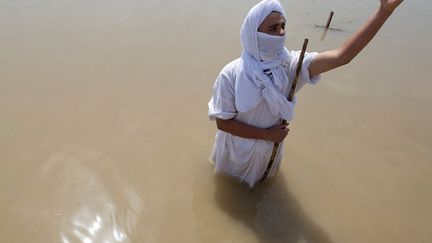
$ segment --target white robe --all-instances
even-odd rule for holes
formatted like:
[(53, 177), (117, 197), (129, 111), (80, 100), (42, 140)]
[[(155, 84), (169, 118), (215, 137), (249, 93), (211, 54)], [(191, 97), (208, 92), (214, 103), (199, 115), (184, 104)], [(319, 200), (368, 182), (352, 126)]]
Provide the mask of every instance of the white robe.
[[(285, 48), (272, 59), (263, 62), (260, 53), (257, 37), (257, 30), (266, 17), (275, 10), (285, 16), (283, 8), (278, 0), (263, 0), (251, 8), (244, 21), (240, 31), (240, 39), (243, 49), (241, 57), (224, 67), (214, 85), (213, 96), (209, 103), (209, 116), (212, 121), (216, 118), (223, 119), (233, 119), (246, 124), (260, 128), (269, 128), (279, 123), (281, 119), (292, 120), (295, 102), (287, 102), (287, 97), (290, 89), (291, 83), (294, 78), (299, 58), (299, 52), (289, 51)], [(216, 135), (216, 140), (211, 158), (215, 165), (216, 171), (226, 173), (248, 183), (252, 187), (264, 174), (271, 155), (274, 143), (269, 141), (243, 138), (219, 130)], [(310, 64), (317, 53), (306, 53), (296, 90), (298, 90), (306, 83), (316, 83), (320, 77), (310, 78), (308, 70)], [(279, 150), (273, 166), (270, 171), (269, 176), (273, 176), (280, 165), (283, 143)], [(265, 72), (272, 74), (266, 76)]]
[[(220, 130), (218, 130), (216, 134), (215, 142), (210, 160), (214, 163), (216, 172), (223, 172), (237, 178), (245, 182), (252, 188), (263, 175), (269, 162), (274, 144), (273, 142), (265, 140), (242, 138)], [(246, 124), (260, 128), (269, 128), (281, 122), (281, 117), (273, 114), (270, 109), (271, 104), (264, 98), (253, 108), (245, 112), (239, 112), (236, 106), (235, 95), (238, 69), (241, 64), (241, 59), (236, 59), (224, 67), (215, 82), (213, 89), (213, 95), (208, 105), (208, 115), (211, 121), (217, 118), (226, 120), (233, 119)], [(284, 83), (279, 87), (275, 86), (281, 94), (287, 97), (294, 77), (299, 59), (300, 52), (290, 51), (288, 54), (287, 62), (283, 69), (289, 81)], [(296, 88), (296, 92), (302, 88), (305, 83), (314, 84), (319, 81), (320, 76), (310, 77), (308, 69), (310, 65), (317, 53), (306, 53), (301, 72)], [(268, 176), (273, 176), (279, 167), (281, 161), (283, 150), (283, 144), (282, 142), (273, 165)], [(236, 92), (242, 92), (240, 89)]]

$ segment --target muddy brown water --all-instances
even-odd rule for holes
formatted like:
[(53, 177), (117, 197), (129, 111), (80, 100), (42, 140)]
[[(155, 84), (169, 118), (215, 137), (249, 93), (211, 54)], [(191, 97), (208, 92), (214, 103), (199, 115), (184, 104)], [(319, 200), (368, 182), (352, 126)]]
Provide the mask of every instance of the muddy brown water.
[[(239, 28), (246, 13), (256, 1), (113, 1), (84, 1), (0, 0), (0, 242), (206, 242), (381, 243), (430, 242), (432, 222), (432, 104), (430, 66), (432, 27), (431, 2), (424, 0), (405, 1), (386, 24), (373, 42), (349, 65), (324, 74), (319, 84), (305, 87), (299, 95), (296, 117), (290, 126), (282, 167), (275, 178), (251, 190), (223, 176), (214, 174), (208, 159), (214, 141), (215, 125), (207, 119), (207, 104), (216, 75), (225, 64), (240, 55)], [(300, 49), (304, 38), (310, 38), (309, 51), (322, 51), (338, 47), (377, 9), (379, 1), (306, 1), (282, 1), (287, 11), (288, 49)], [(319, 41), (322, 30), (314, 25), (324, 25), (330, 10), (336, 12), (331, 26), (342, 31), (329, 31), (324, 42)]]

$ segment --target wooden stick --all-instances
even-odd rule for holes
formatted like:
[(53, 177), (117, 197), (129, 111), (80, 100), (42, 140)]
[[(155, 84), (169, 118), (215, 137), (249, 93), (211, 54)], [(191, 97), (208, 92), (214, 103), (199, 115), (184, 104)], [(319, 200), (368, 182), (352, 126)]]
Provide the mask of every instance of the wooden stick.
[[(288, 101), (292, 102), (295, 92), (298, 80), (301, 70), (304, 58), (308, 43), (308, 39), (305, 39), (303, 45), (296, 71), (296, 73), (295, 77), (291, 86), (290, 92), (288, 97)], [(280, 143), (275, 143), (272, 152), (267, 168), (261, 180), (262, 181), (264, 181), (268, 175), (273, 164), (280, 145)], [(282, 120), (281, 124), (287, 125), (288, 127), (288, 124), (286, 120)]]
[(325, 27), (321, 37), (321, 41), (323, 41), (326, 36), (328, 30), (330, 26), (331, 21), (333, 17), (334, 13), (333, 11), (330, 11), (326, 26)]

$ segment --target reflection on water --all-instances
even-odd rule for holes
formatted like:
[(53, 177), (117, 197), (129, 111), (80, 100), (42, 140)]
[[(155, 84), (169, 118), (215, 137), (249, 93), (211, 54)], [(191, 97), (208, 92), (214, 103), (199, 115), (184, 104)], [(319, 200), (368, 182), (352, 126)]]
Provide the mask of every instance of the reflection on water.
[(265, 243), (282, 242), (305, 243), (329, 243), (333, 242), (327, 232), (309, 216), (297, 199), (295, 194), (289, 189), (284, 174), (279, 173), (273, 178), (251, 189), (245, 184), (221, 174), (214, 174), (209, 166), (199, 171), (213, 180), (197, 179), (194, 188), (195, 193), (193, 203), (195, 219), (198, 225), (198, 233), (202, 242), (250, 242)]
[[(67, 194), (65, 199), (70, 201), (67, 208), (63, 205), (65, 211), (55, 214), (62, 218), (60, 226), (60, 238), (63, 243), (76, 242), (90, 243), (97, 242), (131, 242), (130, 235), (136, 232), (136, 223), (142, 209), (143, 203), (137, 193), (127, 186), (124, 181), (120, 181), (113, 172), (110, 171), (103, 176), (109, 181), (110, 189), (96, 173), (85, 166), (75, 158), (66, 154), (61, 154), (53, 155), (50, 159), (42, 168), (42, 180), (55, 180), (54, 196), (60, 196), (56, 194)], [(125, 201), (120, 206), (116, 203), (120, 201)], [(117, 188), (123, 191), (120, 192), (112, 191)], [(124, 198), (113, 198), (116, 194)]]
[(237, 221), (239, 221), (251, 229), (261, 243), (291, 242), (296, 243), (330, 243), (331, 241), (325, 232), (316, 224), (312, 220), (304, 211), (293, 194), (289, 191), (283, 174), (279, 173), (275, 178), (264, 183), (251, 190), (244, 185), (230, 178), (220, 175), (215, 176), (215, 188), (214, 197), (217, 205), (231, 217)]

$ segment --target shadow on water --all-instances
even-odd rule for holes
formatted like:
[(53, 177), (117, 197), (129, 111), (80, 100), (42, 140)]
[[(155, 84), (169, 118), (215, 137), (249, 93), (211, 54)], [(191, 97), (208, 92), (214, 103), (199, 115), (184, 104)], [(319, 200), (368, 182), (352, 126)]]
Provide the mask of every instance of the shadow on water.
[(283, 173), (278, 173), (275, 177), (251, 189), (244, 184), (240, 183), (233, 179), (222, 175), (214, 175), (215, 189), (214, 195), (217, 205), (231, 217), (249, 227), (255, 234), (260, 243), (266, 243), (285, 242), (292, 243), (331, 243), (331, 241), (324, 231), (308, 217), (294, 196), (287, 187)]

